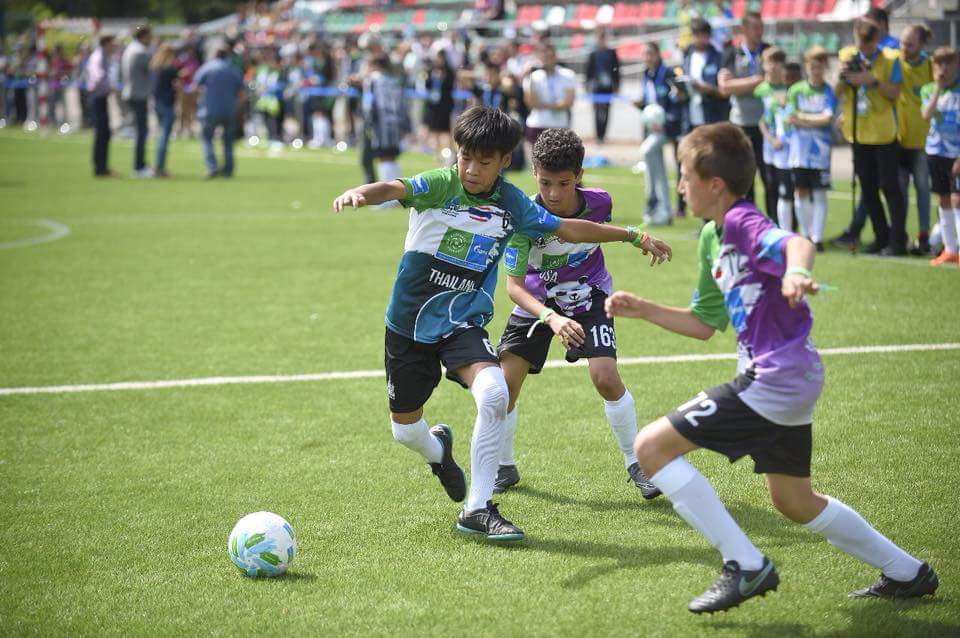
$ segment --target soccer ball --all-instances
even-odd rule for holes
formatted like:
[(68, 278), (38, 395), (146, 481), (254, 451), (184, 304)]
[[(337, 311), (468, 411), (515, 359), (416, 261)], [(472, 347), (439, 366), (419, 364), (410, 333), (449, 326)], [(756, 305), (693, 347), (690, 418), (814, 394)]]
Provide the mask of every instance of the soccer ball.
[(243, 517), (237, 522), (229, 536), (228, 545), (228, 552), (233, 563), (251, 577), (275, 577), (285, 573), (296, 552), (296, 541), (292, 528), (284, 518), (271, 512), (256, 512)]
[(641, 119), (644, 126), (657, 128), (664, 126), (666, 117), (665, 109), (658, 104), (649, 104), (643, 108), (641, 115)]

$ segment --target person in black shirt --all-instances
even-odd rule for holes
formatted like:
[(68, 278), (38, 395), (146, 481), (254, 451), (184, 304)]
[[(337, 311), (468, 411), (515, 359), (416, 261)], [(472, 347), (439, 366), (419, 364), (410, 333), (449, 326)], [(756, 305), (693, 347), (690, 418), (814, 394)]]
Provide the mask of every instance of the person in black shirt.
[[(601, 96), (601, 100), (618, 92), (620, 83), (620, 63), (616, 51), (607, 46), (605, 31), (601, 29), (597, 33), (596, 47), (589, 55), (586, 72), (587, 87), (590, 92)], [(597, 141), (602, 144), (605, 138), (609, 120), (610, 102), (609, 100), (594, 102), (595, 126)]]
[(150, 64), (150, 68), (153, 75), (153, 91), (154, 105), (160, 130), (157, 144), (154, 171), (154, 177), (169, 177), (165, 163), (169, 140), (175, 118), (175, 108), (177, 89), (178, 70), (175, 65), (176, 55), (170, 44), (164, 43), (158, 49), (152, 58)]

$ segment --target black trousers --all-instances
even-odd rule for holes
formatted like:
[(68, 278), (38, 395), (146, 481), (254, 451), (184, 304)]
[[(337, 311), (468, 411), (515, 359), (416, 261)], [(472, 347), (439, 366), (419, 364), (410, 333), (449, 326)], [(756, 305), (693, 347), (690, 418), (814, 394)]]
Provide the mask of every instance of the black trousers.
[[(596, 137), (599, 142), (604, 142), (609, 120), (610, 106), (611, 102), (594, 102), (595, 127)], [(597, 93), (607, 93), (598, 90)]]
[[(766, 166), (763, 162), (763, 139), (762, 134), (758, 126), (742, 126), (740, 127), (750, 140), (753, 149), (757, 170), (764, 185), (766, 196), (766, 204), (768, 216), (775, 216), (775, 209), (776, 195), (774, 192), (774, 208), (770, 207), (770, 198), (768, 184), (768, 179)], [(755, 194), (754, 179), (746, 196), (749, 201), (755, 201)]]
[[(879, 246), (891, 246), (896, 249), (904, 249), (906, 245), (906, 236), (905, 223), (906, 213), (899, 178), (899, 145), (895, 143), (879, 145), (855, 144), (853, 149), (857, 175), (862, 193), (862, 205), (873, 226), (876, 241)], [(862, 228), (862, 221), (858, 226), (855, 219), (850, 233), (857, 238)], [(891, 217), (889, 225), (880, 196), (882, 190)]]
[(128, 105), (133, 114), (136, 134), (135, 139), (134, 170), (139, 171), (146, 167), (145, 159), (146, 147), (146, 143), (148, 132), (147, 109), (147, 100), (139, 100), (129, 99)]
[(108, 147), (111, 135), (108, 108), (108, 100), (107, 96), (91, 98), (92, 113), (94, 125), (94, 139), (93, 152), (94, 174), (99, 175), (104, 175), (108, 173)]

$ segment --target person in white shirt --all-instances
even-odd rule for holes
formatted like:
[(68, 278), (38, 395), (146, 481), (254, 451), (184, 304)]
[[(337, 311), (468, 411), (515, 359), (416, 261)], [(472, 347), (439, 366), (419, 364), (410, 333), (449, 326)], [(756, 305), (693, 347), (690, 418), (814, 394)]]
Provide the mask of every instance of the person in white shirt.
[(577, 83), (576, 74), (571, 70), (557, 65), (556, 49), (550, 43), (543, 43), (540, 48), (539, 55), (543, 67), (533, 71), (523, 80), (524, 101), (531, 111), (526, 119), (526, 139), (532, 147), (541, 133), (548, 128), (570, 128), (571, 122), (570, 110), (576, 97)]

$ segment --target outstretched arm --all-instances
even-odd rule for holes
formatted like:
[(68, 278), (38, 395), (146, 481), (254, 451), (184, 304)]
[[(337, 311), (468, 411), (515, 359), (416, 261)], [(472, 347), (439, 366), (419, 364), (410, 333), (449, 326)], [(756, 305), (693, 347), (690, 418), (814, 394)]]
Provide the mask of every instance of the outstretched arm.
[(672, 251), (667, 244), (634, 228), (623, 228), (607, 224), (600, 224), (586, 220), (562, 219), (559, 227), (554, 233), (562, 240), (571, 243), (588, 243), (629, 242), (642, 250), (644, 254), (651, 253), (651, 266), (672, 260)]
[(387, 182), (377, 182), (363, 185), (347, 190), (333, 201), (333, 208), (335, 212), (340, 212), (347, 207), (359, 208), (366, 205), (374, 205), (393, 200), (400, 199), (406, 196), (406, 189), (400, 181), (394, 180)]
[(644, 319), (663, 328), (681, 335), (706, 340), (714, 335), (715, 329), (703, 322), (694, 314), (690, 308), (679, 308), (660, 305), (627, 292), (617, 291), (607, 298), (605, 302), (606, 314), (611, 318), (616, 316)]
[(813, 266), (815, 247), (811, 241), (799, 236), (793, 236), (786, 244), (786, 269), (782, 281), (782, 295), (788, 299), (790, 307), (796, 307), (805, 295), (815, 295), (820, 289), (814, 280), (811, 270)]

